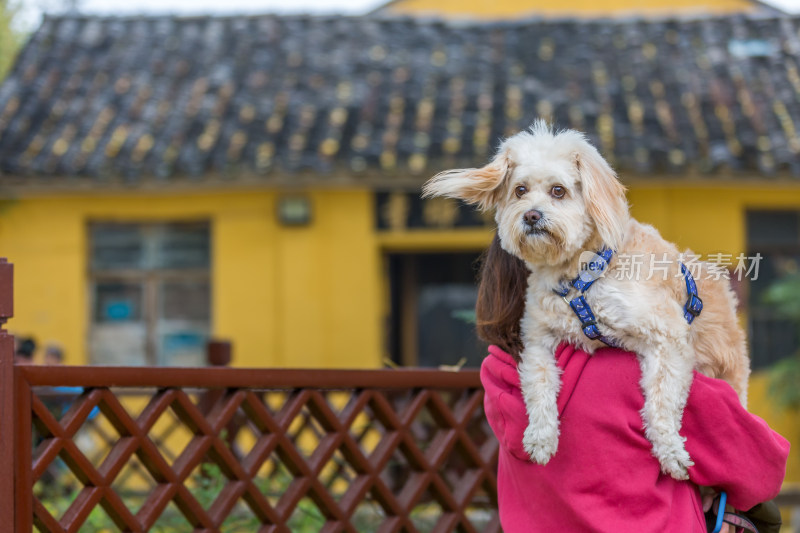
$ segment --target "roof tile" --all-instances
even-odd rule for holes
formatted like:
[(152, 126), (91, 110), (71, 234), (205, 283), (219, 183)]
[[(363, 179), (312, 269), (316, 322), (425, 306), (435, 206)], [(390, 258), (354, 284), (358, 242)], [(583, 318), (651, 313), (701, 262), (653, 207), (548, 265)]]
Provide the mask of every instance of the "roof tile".
[(275, 16), (224, 17), (47, 17), (21, 53), (15, 68), (0, 87), (0, 173), (14, 177), (71, 176), (132, 181), (212, 174), (231, 176), (302, 172), (321, 177), (334, 172), (367, 176), (424, 176), (453, 165), (483, 165), (501, 138), (528, 126), (538, 115), (551, 118), (557, 126), (583, 129), (617, 167), (643, 174), (713, 172), (722, 168), (766, 175), (782, 172), (800, 177), (800, 18), (729, 17), (667, 20), (539, 21), (459, 24), (420, 21), (404, 18)]

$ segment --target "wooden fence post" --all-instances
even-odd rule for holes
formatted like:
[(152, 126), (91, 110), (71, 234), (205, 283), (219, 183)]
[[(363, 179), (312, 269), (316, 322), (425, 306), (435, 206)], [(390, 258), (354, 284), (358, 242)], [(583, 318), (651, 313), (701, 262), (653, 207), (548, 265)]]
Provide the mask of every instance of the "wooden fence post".
[(206, 344), (207, 364), (213, 366), (229, 366), (232, 358), (232, 347), (230, 341), (218, 339), (210, 339)]
[(13, 316), (13, 265), (4, 258), (0, 258), (0, 518), (5, 526), (15, 524), (15, 459), (14, 446), (16, 435), (14, 429), (14, 356), (14, 339), (4, 328), (6, 321)]

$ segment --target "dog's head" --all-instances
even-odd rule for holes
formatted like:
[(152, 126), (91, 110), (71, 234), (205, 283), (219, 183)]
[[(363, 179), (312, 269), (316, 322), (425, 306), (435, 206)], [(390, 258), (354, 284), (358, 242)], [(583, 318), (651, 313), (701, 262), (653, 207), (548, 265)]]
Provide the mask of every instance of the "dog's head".
[(589, 246), (603, 244), (616, 250), (621, 245), (629, 215), (624, 188), (609, 165), (581, 133), (571, 130), (555, 132), (543, 121), (537, 121), (530, 129), (506, 139), (491, 162), (483, 168), (449, 170), (436, 175), (423, 186), (423, 196), (445, 196), (463, 200), (484, 210), (496, 208), (495, 217), (503, 249), (531, 264), (559, 265), (573, 258)]

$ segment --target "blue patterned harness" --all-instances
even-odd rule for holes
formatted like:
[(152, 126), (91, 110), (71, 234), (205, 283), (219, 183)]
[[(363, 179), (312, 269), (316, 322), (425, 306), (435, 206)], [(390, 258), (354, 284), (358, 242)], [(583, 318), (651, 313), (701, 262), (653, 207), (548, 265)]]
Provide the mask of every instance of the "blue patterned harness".
[[(601, 277), (607, 268), (614, 253), (612, 249), (603, 247), (572, 282), (564, 284), (553, 291), (558, 295), (568, 304), (580, 321), (582, 330), (585, 336), (592, 340), (598, 340), (611, 347), (617, 347), (614, 341), (600, 332), (595, 316), (584, 295), (594, 282)], [(681, 272), (685, 281), (688, 298), (684, 308), (684, 317), (689, 325), (701, 313), (703, 306), (702, 300), (699, 298), (696, 283), (688, 268), (684, 264), (680, 263)], [(578, 296), (570, 300), (566, 297), (573, 288), (579, 292)]]

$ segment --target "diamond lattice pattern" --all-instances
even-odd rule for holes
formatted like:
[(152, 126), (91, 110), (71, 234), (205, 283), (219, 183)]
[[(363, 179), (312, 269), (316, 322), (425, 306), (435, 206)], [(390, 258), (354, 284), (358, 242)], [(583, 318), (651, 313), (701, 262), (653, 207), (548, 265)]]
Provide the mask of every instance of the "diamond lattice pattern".
[(329, 390), (304, 388), (287, 390), (225, 389), (74, 389), (62, 394), (55, 389), (35, 387), (32, 395), (33, 462), (32, 466), (34, 526), (42, 532), (91, 531), (182, 531), (186, 530), (328, 532), (499, 531), (496, 509), (496, 474), (497, 444), (484, 420), (481, 388), (437, 389), (426, 388)]

